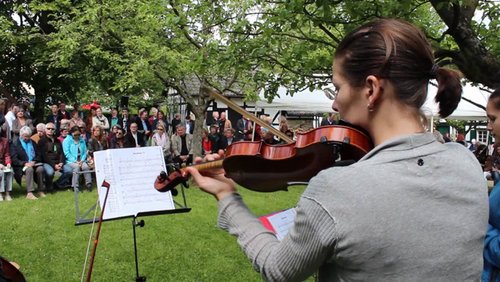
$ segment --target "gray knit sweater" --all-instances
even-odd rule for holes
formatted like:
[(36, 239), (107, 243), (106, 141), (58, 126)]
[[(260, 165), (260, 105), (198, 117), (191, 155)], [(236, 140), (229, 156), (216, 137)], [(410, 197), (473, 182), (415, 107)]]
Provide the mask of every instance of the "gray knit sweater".
[(453, 143), (440, 144), (431, 133), (408, 136), (391, 140), (376, 147), (361, 160), (351, 166), (326, 169), (313, 178), (297, 204), (295, 222), (288, 234), (280, 243), (247, 208), (238, 194), (229, 196), (219, 202), (219, 226), (237, 237), (238, 243), (266, 281), (302, 281), (319, 269), (319, 281), (470, 281), (479, 279), (482, 269), (483, 238), (486, 230), (488, 215), (487, 187), (479, 164), (472, 154), (462, 145)]

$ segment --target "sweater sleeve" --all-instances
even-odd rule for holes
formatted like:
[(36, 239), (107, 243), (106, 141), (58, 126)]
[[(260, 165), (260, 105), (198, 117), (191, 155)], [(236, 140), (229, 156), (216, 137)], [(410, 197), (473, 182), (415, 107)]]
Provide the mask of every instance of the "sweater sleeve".
[[(326, 260), (332, 252), (334, 244), (335, 223), (333, 218), (313, 200), (302, 198), (296, 208), (296, 216), (294, 224), (287, 235), (281, 242), (276, 239), (275, 235), (264, 227), (258, 218), (251, 213), (243, 202), (241, 196), (235, 193), (223, 199), (219, 204), (219, 226), (231, 234), (236, 236), (238, 243), (247, 256), (252, 262), (254, 267), (266, 281), (301, 281), (312, 275)], [(327, 231), (330, 236), (323, 236)]]

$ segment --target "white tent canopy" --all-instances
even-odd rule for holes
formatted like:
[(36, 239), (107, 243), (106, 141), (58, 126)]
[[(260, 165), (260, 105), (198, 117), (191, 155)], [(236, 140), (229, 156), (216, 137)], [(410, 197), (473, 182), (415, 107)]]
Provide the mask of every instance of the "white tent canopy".
[[(304, 91), (296, 93), (292, 96), (286, 95), (286, 88), (280, 87), (278, 90), (279, 97), (275, 97), (271, 103), (267, 103), (262, 92), (259, 99), (256, 103), (256, 107), (266, 110), (266, 112), (276, 112), (281, 110), (302, 112), (321, 113), (333, 112), (332, 107), (332, 101), (327, 98), (322, 90)], [(486, 120), (486, 114), (484, 110), (462, 99), (457, 108), (448, 118), (450, 119), (471, 120)], [(463, 89), (463, 97), (475, 102), (485, 107), (490, 93), (468, 84)], [(429, 117), (438, 117), (438, 105), (433, 101), (436, 93), (436, 87), (430, 83), (427, 100), (422, 108), (423, 112)]]
[(271, 111), (278, 111), (283, 110), (290, 111), (305, 112), (322, 113), (333, 112), (332, 105), (333, 101), (327, 98), (322, 90), (313, 90), (312, 92), (307, 90), (296, 93), (292, 96), (286, 94), (286, 88), (282, 87), (279, 87), (278, 92), (279, 97), (275, 97), (271, 103), (267, 103), (267, 101), (264, 97), (263, 92), (261, 92), (259, 99), (256, 103), (256, 107), (259, 108)]

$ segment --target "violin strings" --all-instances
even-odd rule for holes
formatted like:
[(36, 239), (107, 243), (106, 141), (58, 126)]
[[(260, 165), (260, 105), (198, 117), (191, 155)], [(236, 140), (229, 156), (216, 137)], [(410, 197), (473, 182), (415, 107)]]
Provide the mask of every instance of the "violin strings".
[(90, 246), (92, 239), (93, 232), (96, 220), (97, 207), (99, 199), (97, 199), (96, 202), (96, 207), (94, 210), (94, 214), (91, 229), (87, 246), (87, 249), (84, 263), (81, 278), (81, 282), (83, 282), (84, 281), (86, 266), (87, 263), (90, 250)]

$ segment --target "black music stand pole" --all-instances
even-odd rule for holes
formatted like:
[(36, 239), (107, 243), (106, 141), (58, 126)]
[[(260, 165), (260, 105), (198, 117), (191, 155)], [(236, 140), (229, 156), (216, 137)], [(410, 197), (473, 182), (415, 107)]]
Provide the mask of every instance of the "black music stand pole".
[(146, 277), (144, 276), (139, 276), (139, 271), (138, 260), (137, 249), (136, 230), (136, 226), (142, 227), (145, 225), (144, 220), (137, 221), (137, 217), (134, 216), (132, 219), (133, 232), (134, 252), (135, 257), (136, 277), (136, 282), (144, 282), (146, 281)]

